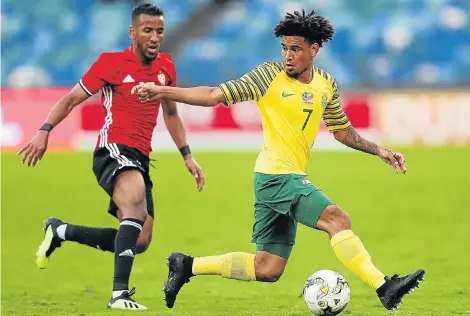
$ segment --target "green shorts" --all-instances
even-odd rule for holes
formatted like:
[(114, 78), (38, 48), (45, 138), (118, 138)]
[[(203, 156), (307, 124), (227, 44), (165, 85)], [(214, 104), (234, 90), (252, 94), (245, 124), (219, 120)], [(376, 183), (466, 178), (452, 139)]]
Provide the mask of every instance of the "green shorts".
[(266, 251), (287, 259), (295, 242), (297, 226), (298, 222), (312, 228), (316, 228), (317, 221), (324, 209), (328, 206), (334, 204), (323, 192), (303, 176), (296, 174), (271, 175), (267, 174), (255, 173), (254, 178), (255, 204), (255, 222), (253, 226), (252, 242), (256, 244), (257, 251)]

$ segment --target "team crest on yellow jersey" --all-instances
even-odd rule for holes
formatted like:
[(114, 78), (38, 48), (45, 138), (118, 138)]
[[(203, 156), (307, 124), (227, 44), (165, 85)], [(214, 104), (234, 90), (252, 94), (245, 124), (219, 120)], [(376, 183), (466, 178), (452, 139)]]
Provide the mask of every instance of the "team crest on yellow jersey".
[(313, 104), (314, 97), (312, 93), (308, 92), (304, 92), (306, 93), (303, 93), (302, 98), (304, 103), (307, 104)]
[(322, 101), (321, 103), (323, 108), (326, 108), (328, 104), (328, 97), (326, 93), (323, 93), (322, 97)]

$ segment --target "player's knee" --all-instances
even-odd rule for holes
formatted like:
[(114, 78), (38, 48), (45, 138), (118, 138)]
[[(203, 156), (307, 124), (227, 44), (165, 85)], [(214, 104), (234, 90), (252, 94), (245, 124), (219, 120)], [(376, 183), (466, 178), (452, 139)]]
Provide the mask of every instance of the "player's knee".
[(336, 226), (338, 230), (344, 230), (351, 229), (351, 220), (349, 214), (342, 210), (338, 208), (338, 213), (336, 216)]
[(129, 207), (136, 211), (135, 212), (148, 214), (147, 213), (146, 197), (145, 190), (145, 185), (142, 183), (138, 183), (140, 184), (136, 186), (131, 190), (127, 193), (127, 198)]
[(276, 282), (279, 280), (283, 273), (283, 269), (281, 270), (273, 268), (269, 268), (261, 267), (258, 269), (257, 267), (256, 272), (256, 279), (257, 281), (266, 282)]
[(137, 193), (130, 198), (130, 206), (132, 210), (132, 213), (135, 214), (136, 218), (138, 218), (145, 222), (145, 219), (146, 221), (148, 215), (147, 208), (145, 193), (141, 194)]
[(148, 215), (147, 210), (145, 184), (143, 178), (140, 172), (136, 170), (125, 171), (117, 177), (115, 189), (113, 195), (113, 199), (116, 203), (123, 214), (124, 217), (130, 217), (145, 221)]
[(141, 235), (138, 240), (136, 246), (136, 253), (138, 254), (142, 253), (146, 251), (150, 245), (151, 241), (151, 236), (147, 236)]
[(350, 216), (336, 205), (329, 205), (323, 212), (319, 220), (317, 225), (319, 229), (325, 231), (331, 236), (339, 232), (344, 230), (351, 229), (351, 221)]
[(283, 258), (271, 255), (272, 254), (260, 255), (257, 254), (255, 261), (255, 272), (257, 281), (266, 282), (275, 282), (279, 280), (283, 273), (287, 260)]
[(263, 276), (263, 282), (268, 282), (273, 283), (278, 281), (282, 275), (282, 271), (281, 273), (269, 273)]
[(142, 221), (145, 222), (148, 216), (148, 213), (146, 207), (146, 203), (145, 198), (141, 199), (137, 198), (132, 198), (134, 199), (130, 199), (129, 204), (128, 212), (126, 217), (129, 217), (137, 219)]

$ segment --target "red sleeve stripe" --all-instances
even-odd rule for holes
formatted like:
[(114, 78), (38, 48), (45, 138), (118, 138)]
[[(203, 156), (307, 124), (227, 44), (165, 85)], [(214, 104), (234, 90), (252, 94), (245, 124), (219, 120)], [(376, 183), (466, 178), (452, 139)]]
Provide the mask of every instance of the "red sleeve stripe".
[(79, 82), (79, 83), (82, 88), (88, 95), (93, 96), (93, 95), (85, 86), (82, 81), (81, 79)]

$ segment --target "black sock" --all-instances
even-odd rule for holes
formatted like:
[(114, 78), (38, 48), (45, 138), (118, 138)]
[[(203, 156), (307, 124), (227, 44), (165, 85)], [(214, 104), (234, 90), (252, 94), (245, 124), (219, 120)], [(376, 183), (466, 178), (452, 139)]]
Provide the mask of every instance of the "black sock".
[(115, 238), (118, 230), (111, 228), (98, 228), (67, 224), (67, 227), (65, 231), (65, 240), (70, 241), (74, 241), (95, 248), (106, 251), (114, 252), (115, 242)]
[(114, 277), (113, 291), (128, 290), (129, 277), (131, 272), (135, 254), (136, 254), (136, 244), (142, 229), (144, 222), (136, 219), (127, 218), (122, 220), (115, 239), (115, 254)]

